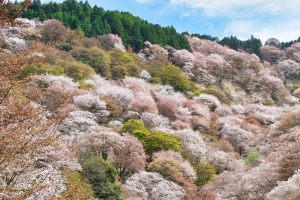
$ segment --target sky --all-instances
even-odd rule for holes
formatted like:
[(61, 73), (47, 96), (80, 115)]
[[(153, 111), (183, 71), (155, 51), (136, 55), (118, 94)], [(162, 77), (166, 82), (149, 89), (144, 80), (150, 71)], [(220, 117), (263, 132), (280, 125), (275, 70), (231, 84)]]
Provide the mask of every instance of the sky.
[[(191, 34), (194, 33), (210, 35), (221, 39), (225, 37), (235, 36), (242, 40), (250, 39), (251, 35), (262, 40), (263, 45), (266, 40), (273, 37), (279, 39), (280, 42), (287, 42), (298, 39), (300, 35), (300, 0), (208, 0), (87, 0), (91, 6), (95, 5), (102, 7), (106, 10), (112, 10), (127, 11), (151, 23), (163, 26), (174, 26), (177, 32), (181, 33), (186, 31)], [(42, 0), (42, 4), (50, 1)], [(62, 0), (53, 0), (56, 2), (62, 2)]]

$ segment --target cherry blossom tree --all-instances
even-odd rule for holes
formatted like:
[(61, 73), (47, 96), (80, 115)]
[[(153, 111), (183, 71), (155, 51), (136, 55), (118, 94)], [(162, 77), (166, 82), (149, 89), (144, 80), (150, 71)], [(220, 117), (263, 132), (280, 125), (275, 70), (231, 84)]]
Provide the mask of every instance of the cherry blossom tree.
[(131, 91), (129, 89), (117, 86), (111, 86), (109, 87), (101, 87), (96, 90), (96, 91), (99, 95), (106, 96), (116, 101), (117, 105), (119, 106), (122, 111), (125, 111), (126, 109), (134, 98), (134, 96)]
[(184, 189), (175, 183), (165, 180), (160, 174), (153, 172), (148, 172), (142, 171), (138, 173), (135, 173), (133, 176), (126, 180), (125, 186), (128, 192), (132, 197), (137, 198), (143, 200), (154, 199), (161, 200), (170, 199), (179, 200), (183, 198), (185, 194), (186, 193)]
[(123, 180), (127, 177), (137, 172), (142, 171), (145, 169), (146, 161), (146, 156), (142, 145), (140, 141), (135, 137), (131, 135), (127, 134), (123, 134), (122, 138), (122, 142), (119, 146), (115, 146), (113, 147), (115, 156), (113, 162), (117, 169), (119, 173), (121, 180)]

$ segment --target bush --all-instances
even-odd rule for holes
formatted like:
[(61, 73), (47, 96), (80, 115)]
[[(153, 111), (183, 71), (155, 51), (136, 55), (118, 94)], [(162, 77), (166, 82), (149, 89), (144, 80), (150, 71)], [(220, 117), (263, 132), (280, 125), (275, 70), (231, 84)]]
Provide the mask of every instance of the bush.
[(168, 84), (172, 86), (175, 90), (182, 92), (186, 92), (186, 91), (190, 90), (192, 84), (189, 80), (187, 76), (183, 74), (182, 70), (178, 67), (172, 65), (168, 65), (168, 66), (162, 69), (161, 80), (164, 85)]
[(260, 157), (260, 153), (259, 150), (253, 150), (249, 152), (244, 160), (245, 162), (245, 163), (249, 165), (250, 164), (254, 165), (258, 164), (258, 158)]
[(79, 173), (75, 173), (71, 174), (73, 172), (66, 172), (63, 174), (67, 176), (66, 185), (66, 189), (62, 194), (63, 199), (74, 199), (83, 200), (90, 199), (92, 198), (94, 194), (93, 193), (92, 186), (88, 183), (86, 179), (82, 177), (83, 176)]
[(181, 147), (180, 141), (179, 140), (177, 136), (169, 134), (162, 132), (155, 131), (151, 132), (146, 128), (144, 124), (136, 120), (128, 120), (119, 131), (121, 133), (127, 132), (133, 135), (139, 139), (142, 143), (145, 150), (146, 154), (151, 155), (153, 154), (151, 153), (157, 152), (163, 150), (169, 150), (180, 151)]
[(121, 115), (121, 110), (119, 109), (117, 104), (116, 101), (110, 98), (105, 96), (101, 96), (101, 100), (105, 101), (106, 103), (106, 110), (109, 111), (110, 115), (109, 116), (110, 119), (115, 119)]
[(273, 100), (271, 99), (265, 99), (262, 103), (264, 104), (262, 105), (269, 106), (275, 106), (275, 104)]
[(285, 133), (292, 128), (296, 126), (300, 125), (300, 118), (299, 114), (295, 113), (289, 113), (287, 114), (286, 114), (282, 120), (275, 128), (275, 130), (279, 133), (277, 134), (281, 134)]
[(298, 84), (292, 84), (294, 85), (290, 88), (290, 92), (293, 93), (296, 89), (300, 88), (300, 83), (296, 83)]
[(209, 129), (207, 131), (203, 132), (203, 135), (209, 139), (211, 141), (217, 141), (220, 137), (220, 133), (218, 129), (218, 126), (216, 122), (211, 120), (211, 121), (208, 122), (209, 126)]
[(127, 132), (131, 134), (133, 134), (134, 131), (139, 131), (147, 133), (150, 133), (142, 122), (135, 120), (131, 119), (124, 123), (124, 125), (122, 127), (119, 131), (121, 133)]
[(119, 65), (117, 66), (113, 66), (111, 69), (111, 73), (112, 79), (117, 80), (126, 78), (124, 77), (128, 75), (129, 75), (127, 68), (124, 66)]
[(102, 199), (103, 198), (111, 200), (121, 200), (125, 199), (123, 198), (121, 189), (120, 185), (116, 184), (115, 182), (117, 174), (117, 170), (111, 165), (107, 162), (100, 158), (94, 157), (96, 158), (90, 158), (84, 162), (82, 166), (83, 168), (83, 176), (87, 178), (92, 186), (92, 187), (94, 191), (95, 197)]
[(195, 96), (199, 96), (201, 94), (209, 94), (214, 96), (217, 97), (220, 102), (225, 104), (230, 105), (230, 100), (224, 95), (220, 93), (217, 89), (211, 88), (206, 88), (200, 91), (195, 91), (194, 94)]
[(57, 76), (60, 75), (64, 74), (64, 69), (62, 67), (58, 66), (53, 66), (42, 63), (37, 63), (30, 66), (30, 67), (23, 72), (22, 73), (20, 78), (24, 78), (30, 74), (34, 75), (45, 74), (52, 74)]
[(152, 153), (157, 152), (163, 150), (169, 150), (180, 151), (181, 147), (181, 144), (177, 136), (169, 134), (162, 132), (152, 132), (151, 134), (146, 137), (144, 141), (142, 141), (144, 148), (145, 146), (145, 151), (148, 155), (152, 155)]
[(60, 67), (64, 69), (64, 71), (65, 75), (71, 78), (73, 78), (74, 81), (78, 82), (82, 82), (87, 79), (91, 79), (92, 77), (95, 73), (94, 69), (87, 65), (77, 61), (71, 62), (60, 60), (61, 61), (57, 61), (55, 65), (56, 67)]
[(215, 169), (214, 168), (211, 164), (207, 163), (198, 163), (194, 165), (194, 167), (196, 171), (197, 175), (197, 180), (196, 178), (195, 184), (199, 186), (202, 186), (206, 184), (212, 180), (216, 173)]
[(71, 52), (72, 56), (77, 60), (87, 64), (91, 66), (97, 73), (107, 78), (110, 78), (111, 74), (110, 69), (111, 60), (109, 55), (103, 50), (95, 46), (90, 47), (92, 48), (77, 47), (73, 50)]
[(162, 175), (165, 179), (169, 180), (174, 181), (173, 177), (174, 175), (183, 177), (183, 167), (181, 164), (181, 162), (173, 158), (165, 157), (160, 157), (155, 159), (153, 159), (155, 160), (148, 165), (148, 170), (152, 172), (156, 172)]
[(173, 120), (178, 111), (178, 107), (176, 102), (173, 100), (169, 98), (162, 98), (158, 103), (157, 107), (158, 109), (160, 114), (166, 117), (167, 117), (172, 120), (172, 118)]

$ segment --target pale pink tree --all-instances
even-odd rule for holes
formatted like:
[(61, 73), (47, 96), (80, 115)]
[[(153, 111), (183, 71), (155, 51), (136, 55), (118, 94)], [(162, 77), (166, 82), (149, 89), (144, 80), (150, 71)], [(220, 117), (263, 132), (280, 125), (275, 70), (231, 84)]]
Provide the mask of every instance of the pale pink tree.
[(108, 87), (100, 87), (95, 91), (100, 95), (105, 96), (115, 100), (119, 108), (123, 111), (125, 111), (134, 98), (134, 97), (133, 93), (129, 89), (118, 86), (112, 86)]
[(144, 151), (143, 147), (140, 141), (135, 137), (128, 134), (124, 134), (122, 137), (122, 141), (120, 145), (113, 146), (114, 157), (113, 162), (119, 173), (121, 180), (123, 180), (134, 173), (145, 170), (146, 162), (146, 155)]
[(176, 102), (172, 99), (170, 98), (161, 98), (157, 105), (159, 113), (162, 115), (167, 117), (172, 120), (175, 116), (178, 111), (178, 107)]
[(298, 76), (300, 72), (300, 64), (294, 61), (294, 60), (289, 59), (278, 63), (279, 70), (280, 69), (283, 73), (283, 75), (287, 78), (295, 76)]
[(260, 51), (261, 55), (263, 60), (270, 62), (272, 64), (274, 64), (283, 59), (284, 53), (283, 51), (282, 51), (278, 48), (274, 46), (266, 45), (262, 47), (261, 46)]
[(151, 113), (158, 114), (158, 112), (154, 99), (150, 96), (146, 94), (145, 95), (142, 93), (138, 93), (136, 97), (134, 99), (130, 104), (127, 109), (132, 111), (137, 112), (140, 114), (144, 113), (142, 112), (147, 112)]
[(186, 193), (184, 189), (175, 183), (170, 181), (165, 180), (160, 174), (153, 172), (148, 172), (142, 171), (138, 173), (135, 173), (133, 176), (126, 180), (125, 186), (129, 194), (134, 198), (142, 200), (154, 199), (161, 200), (171, 199), (175, 200), (179, 200), (183, 198)]
[(86, 110), (90, 112), (95, 113), (99, 111), (100, 110), (105, 110), (106, 108), (106, 104), (105, 102), (100, 100), (99, 96), (89, 93), (73, 97), (74, 104), (84, 110)]

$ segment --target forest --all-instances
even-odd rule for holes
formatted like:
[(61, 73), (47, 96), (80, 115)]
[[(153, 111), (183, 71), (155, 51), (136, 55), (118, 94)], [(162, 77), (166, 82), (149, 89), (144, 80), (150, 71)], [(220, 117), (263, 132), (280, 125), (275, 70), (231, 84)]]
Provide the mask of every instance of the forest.
[[(68, 27), (73, 30), (76, 29), (81, 29), (84, 33), (85, 37), (95, 37), (106, 34), (111, 33), (119, 35), (123, 40), (125, 47), (131, 47), (136, 53), (144, 47), (144, 42), (148, 41), (154, 44), (159, 44), (163, 46), (169, 45), (176, 49), (185, 49), (190, 50), (189, 45), (184, 35), (191, 35), (187, 32), (179, 34), (173, 26), (167, 27), (162, 27), (157, 24), (153, 24), (134, 16), (128, 12), (106, 11), (102, 8), (95, 5), (93, 9), (86, 0), (84, 3), (82, 1), (78, 2), (75, 0), (67, 0), (60, 3), (51, 2), (46, 4), (41, 4), (40, 0), (34, 0), (33, 5), (29, 6), (28, 10), (22, 14), (22, 17), (30, 19), (37, 18), (42, 21), (49, 19), (57, 19), (62, 22), (64, 26)], [(236, 50), (241, 49), (249, 53), (254, 53), (259, 55), (259, 49), (262, 45), (260, 40), (251, 36), (251, 38), (245, 41), (240, 40), (234, 36), (226, 37), (219, 41), (218, 38), (207, 35), (202, 35), (193, 33), (191, 37), (197, 37), (201, 39), (215, 40), (222, 45), (226, 44), (231, 48)]]
[(62, 3), (51, 2), (47, 4), (41, 4), (40, 0), (34, 0), (33, 5), (29, 6), (28, 10), (22, 14), (22, 17), (30, 19), (37, 18), (42, 21), (49, 19), (57, 19), (62, 22), (64, 26), (68, 27), (73, 30), (76, 29), (81, 29), (84, 33), (85, 37), (95, 37), (106, 34), (111, 33), (119, 35), (123, 40), (126, 47), (130, 47), (137, 52), (143, 47), (143, 43), (146, 41), (164, 46), (169, 45), (177, 49), (190, 49), (188, 42), (184, 36), (176, 32), (175, 28), (171, 26), (169, 27), (162, 27), (157, 24), (152, 24), (127, 12), (111, 11), (106, 11), (102, 8), (95, 5), (93, 9), (86, 0), (84, 4), (82, 1), (78, 2), (75, 0), (67, 0)]
[[(0, 157), (0, 199), (9, 200), (77, 199), (142, 200), (294, 200), (300, 199), (300, 104), (300, 43), (296, 42), (283, 49), (277, 38), (270, 38), (264, 45), (259, 47), (259, 56), (254, 52), (239, 49), (248, 47), (243, 41), (236, 51), (225, 38), (222, 45), (218, 39), (205, 35), (182, 34), (190, 48), (184, 49), (143, 40), (140, 51), (129, 48), (122, 36), (109, 32), (88, 38), (83, 28), (73, 28), (56, 19), (47, 20), (19, 18), (21, 12), (28, 12), (32, 2), (26, 1), (18, 4), (2, 1), (0, 8)], [(239, 40), (234, 37), (227, 37), (230, 41)], [(249, 40), (260, 43), (252, 36)]]

